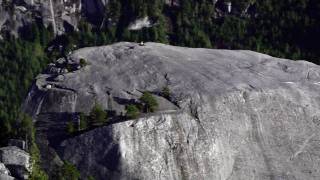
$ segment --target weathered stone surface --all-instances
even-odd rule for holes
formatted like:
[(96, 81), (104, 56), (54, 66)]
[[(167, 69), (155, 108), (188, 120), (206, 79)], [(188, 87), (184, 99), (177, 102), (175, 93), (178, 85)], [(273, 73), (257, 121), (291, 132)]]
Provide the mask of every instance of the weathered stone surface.
[(4, 164), (0, 162), (0, 174), (9, 175), (10, 175), (10, 171), (6, 168)]
[(4, 147), (0, 148), (0, 161), (5, 164), (8, 165), (19, 165), (23, 166), (27, 169), (31, 168), (30, 167), (30, 157), (28, 153), (21, 149), (15, 146), (6, 146), (8, 147)]
[(15, 180), (15, 178), (6, 174), (1, 174), (0, 172), (0, 180)]
[(30, 159), (30, 155), (28, 153), (21, 149), (15, 146), (6, 146), (8, 147), (4, 147), (0, 148), (0, 161), (9, 169), (11, 174), (15, 177), (21, 179), (28, 179), (28, 176), (31, 171)]
[[(40, 149), (46, 155), (49, 148), (52, 156), (56, 152), (60, 157), (75, 164), (83, 175), (93, 175), (98, 179), (244, 179), (320, 179), (320, 151), (319, 140), (320, 112), (320, 67), (306, 61), (291, 61), (249, 51), (237, 51), (183, 48), (148, 42), (144, 47), (133, 43), (119, 43), (110, 46), (86, 48), (74, 52), (69, 58), (76, 62), (83, 58), (90, 64), (74, 72), (64, 74), (65, 78), (63, 82), (50, 82), (51, 74), (39, 74), (23, 108), (35, 117), (36, 121), (38, 136), (42, 138)], [(161, 110), (153, 114), (145, 115), (138, 119), (114, 124), (106, 127), (102, 127), (65, 140), (65, 125), (78, 112), (89, 112), (96, 101), (106, 109), (122, 112), (126, 104), (137, 101), (143, 91), (152, 91), (156, 97), (164, 86), (168, 86), (171, 92), (170, 101), (165, 101), (170, 108)], [(45, 84), (54, 84), (51, 89), (43, 88)]]

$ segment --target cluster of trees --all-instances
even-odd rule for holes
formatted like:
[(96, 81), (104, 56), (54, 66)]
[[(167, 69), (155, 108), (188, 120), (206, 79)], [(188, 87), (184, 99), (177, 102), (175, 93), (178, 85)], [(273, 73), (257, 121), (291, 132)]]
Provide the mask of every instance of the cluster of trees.
[[(96, 179), (92, 176), (85, 177), (81, 177), (81, 175), (78, 169), (71, 163), (67, 161), (64, 161), (63, 165), (61, 167), (57, 168), (55, 172), (53, 177), (51, 177), (51, 179), (62, 180), (79, 180), (81, 179), (92, 180)], [(45, 179), (36, 179), (39, 180), (48, 180), (48, 178), (43, 178)]]
[(108, 122), (108, 114), (99, 103), (95, 103), (88, 116), (83, 113), (80, 113), (79, 116), (79, 123), (76, 123), (72, 120), (68, 122), (66, 129), (69, 134), (72, 134), (78, 131), (79, 130), (83, 130), (96, 126), (100, 126)]
[[(209, 0), (202, 0), (198, 1), (190, 0), (186, 0), (180, 1), (180, 6), (173, 6), (165, 5), (163, 0), (144, 1), (140, 0), (110, 0), (105, 14), (104, 21), (100, 22), (98, 26), (91, 25), (85, 22), (81, 23), (79, 32), (72, 33), (62, 38), (65, 46), (69, 49), (73, 47), (71, 44), (76, 44), (80, 47), (107, 44), (118, 41), (152, 41), (182, 46), (195, 47), (220, 48), (233, 49), (248, 49), (281, 57), (293, 59), (306, 59), (318, 63), (318, 58), (320, 54), (318, 43), (320, 39), (319, 33), (320, 27), (318, 20), (320, 17), (320, 2), (315, 0), (285, 0), (280, 2), (276, 0), (260, 1), (244, 0), (242, 1), (232, 0), (233, 10), (231, 14), (226, 14), (223, 16), (218, 16), (215, 5)], [(127, 28), (130, 23), (137, 19), (149, 16), (155, 26), (134, 31), (129, 31)], [(242, 12), (247, 8), (250, 2), (254, 2), (248, 12), (249, 16), (244, 16)]]
[(49, 43), (53, 38), (53, 34), (47, 29), (42, 26), (34, 24), (25, 28), (24, 33), (29, 33), (24, 39), (15, 38), (9, 35), (4, 35), (4, 40), (0, 41), (0, 93), (0, 146), (5, 145), (8, 138), (15, 136), (17, 136), (18, 125), (16, 121), (19, 117), (21, 104), (25, 97), (28, 89), (29, 89), (34, 78), (46, 65), (49, 61), (50, 58), (45, 51), (45, 49)]
[(48, 175), (44, 172), (40, 166), (40, 152), (37, 145), (35, 141), (36, 132), (32, 118), (26, 114), (22, 113), (21, 112), (18, 116), (17, 126), (15, 137), (18, 138), (25, 140), (29, 152), (32, 160), (32, 171), (29, 178), (31, 180), (48, 180)]
[(53, 179), (62, 180), (79, 180), (81, 179), (92, 180), (96, 179), (92, 176), (89, 176), (85, 178), (81, 177), (81, 175), (78, 169), (71, 163), (67, 161), (65, 161), (63, 165), (58, 170), (58, 171)]
[[(85, 130), (88, 128), (90, 128), (103, 125), (109, 122), (110, 118), (108, 115), (107, 111), (103, 109), (103, 108), (100, 104), (96, 103), (95, 104), (88, 115), (83, 114), (85, 113), (80, 113), (79, 116), (79, 122), (75, 122), (72, 120), (67, 123), (66, 130), (68, 134), (72, 134), (80, 130), (80, 131)], [(133, 104), (128, 104), (126, 107), (126, 111), (125, 118), (129, 119), (133, 119), (138, 118), (141, 112), (145, 113), (149, 113), (154, 112), (156, 111), (159, 105), (155, 97), (149, 92), (144, 92), (142, 96), (141, 96), (139, 100), (141, 102)], [(169, 96), (169, 89), (165, 87), (162, 93), (165, 95)]]
[(135, 104), (130, 104), (126, 106), (126, 118), (131, 119), (133, 119), (138, 118), (141, 112), (147, 113), (151, 113), (156, 111), (159, 105), (155, 97), (149, 92), (144, 92), (140, 98), (140, 102)]
[[(216, 13), (212, 4), (208, 1), (203, 0), (201, 1), (181, 1), (181, 7), (172, 13), (169, 17), (173, 18), (173, 29), (170, 41), (172, 44), (196, 47), (223, 48), (232, 49), (249, 49), (273, 55), (279, 57), (283, 57), (293, 59), (307, 59), (312, 61), (318, 63), (320, 49), (317, 43), (320, 39), (319, 33), (320, 31), (320, 26), (317, 22), (320, 17), (320, 2), (315, 0), (289, 0), (279, 1), (275, 0), (261, 1), (256, 1), (252, 8), (251, 16), (241, 16), (237, 13), (232, 13), (220, 18), (213, 18)], [(233, 1), (233, 8), (243, 9), (249, 1)]]

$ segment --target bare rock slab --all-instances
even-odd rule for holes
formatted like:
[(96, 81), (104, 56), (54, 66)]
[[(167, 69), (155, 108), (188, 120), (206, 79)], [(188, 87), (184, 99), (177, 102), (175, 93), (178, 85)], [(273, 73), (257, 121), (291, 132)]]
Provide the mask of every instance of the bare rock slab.
[[(172, 179), (219, 179), (238, 180), (257, 179), (261, 180), (278, 179), (288, 180), (295, 179), (320, 179), (320, 111), (320, 66), (304, 61), (294, 61), (276, 58), (267, 55), (249, 51), (216, 50), (210, 49), (176, 47), (157, 43), (147, 43), (143, 46), (133, 43), (122, 42), (108, 46), (86, 48), (75, 51), (68, 58), (75, 62), (85, 59), (88, 65), (72, 72), (64, 73), (64, 81), (49, 81), (56, 76), (49, 73), (39, 74), (25, 102), (24, 109), (36, 119), (38, 137), (42, 138), (39, 148), (44, 155), (55, 152), (57, 157), (75, 164), (84, 177), (91, 175), (98, 179), (153, 179), (157, 180)], [(66, 123), (79, 112), (88, 113), (97, 101), (104, 109), (116, 111), (120, 115), (128, 103), (138, 101), (143, 91), (149, 91), (155, 96), (159, 96), (161, 107), (159, 111), (130, 121), (121, 122), (92, 130), (70, 138), (66, 138), (65, 131)], [(162, 99), (159, 94), (164, 87), (168, 87), (171, 93), (168, 99)], [(44, 158), (44, 162), (54, 162), (49, 158)], [(48, 84), (53, 86), (49, 89), (45, 88)]]

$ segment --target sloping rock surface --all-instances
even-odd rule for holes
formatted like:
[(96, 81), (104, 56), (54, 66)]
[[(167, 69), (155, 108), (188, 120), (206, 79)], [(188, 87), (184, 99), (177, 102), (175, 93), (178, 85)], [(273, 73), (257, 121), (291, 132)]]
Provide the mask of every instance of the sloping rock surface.
[[(0, 163), (0, 173), (1, 174), (0, 178), (6, 179), (4, 178), (11, 179), (10, 174), (15, 177), (19, 179), (28, 179), (28, 176), (31, 171), (30, 159), (30, 155), (28, 153), (21, 149), (15, 146), (6, 146), (8, 147), (4, 147), (0, 148)], [(2, 163), (3, 166), (1, 166)]]
[[(97, 179), (238, 179), (291, 179), (320, 179), (320, 155), (319, 135), (320, 117), (320, 67), (308, 62), (280, 59), (250, 51), (239, 51), (183, 48), (148, 42), (144, 47), (133, 43), (118, 43), (110, 46), (86, 48), (76, 51), (68, 57), (68, 62), (77, 64), (80, 59), (85, 59), (89, 64), (78, 70), (63, 74), (63, 81), (55, 81), (56, 73), (40, 74), (28, 96), (24, 107), (36, 120), (40, 149), (47, 159), (59, 157), (76, 164), (83, 176), (93, 175)], [(116, 116), (124, 112), (124, 105), (137, 100), (143, 91), (149, 91), (159, 98), (159, 92), (167, 85), (171, 92), (170, 101), (163, 100), (162, 107), (170, 107), (134, 120), (126, 121), (95, 129), (67, 139), (64, 131), (66, 124), (79, 112), (88, 113), (96, 101), (106, 109), (115, 111)]]

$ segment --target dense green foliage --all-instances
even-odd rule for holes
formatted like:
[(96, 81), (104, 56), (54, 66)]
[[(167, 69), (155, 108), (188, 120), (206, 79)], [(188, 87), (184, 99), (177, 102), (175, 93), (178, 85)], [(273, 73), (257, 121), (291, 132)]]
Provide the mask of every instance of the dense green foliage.
[[(172, 6), (164, 5), (163, 0), (144, 1), (140, 0), (111, 0), (106, 14), (106, 19), (111, 19), (97, 29), (87, 24), (83, 23), (80, 29), (82, 29), (81, 33), (73, 36), (72, 42), (76, 42), (80, 47), (86, 44), (95, 45), (107, 44), (116, 41), (153, 41), (172, 44), (181, 46), (236, 49), (249, 49), (269, 54), (280, 57), (284, 57), (294, 59), (308, 59), (318, 63), (318, 59), (320, 52), (320, 48), (317, 44), (320, 39), (320, 25), (319, 21), (320, 17), (320, 2), (315, 0), (289, 0), (279, 1), (275, 0), (259, 1), (245, 0), (241, 1), (233, 0), (233, 13), (219, 16), (211, 0), (202, 0), (198, 1), (190, 0), (185, 0), (180, 2), (180, 6)], [(151, 28), (145, 28), (135, 31), (130, 31), (126, 28), (133, 20), (147, 16), (156, 24)], [(249, 2), (255, 2), (249, 10), (247, 16), (242, 13), (247, 6)]]
[(4, 145), (9, 137), (17, 136), (17, 129), (15, 121), (19, 115), (21, 103), (25, 97), (27, 91), (30, 86), (33, 79), (45, 66), (49, 61), (49, 57), (45, 52), (45, 48), (51, 39), (53, 34), (48, 30), (41, 26), (33, 25), (25, 29), (30, 32), (27, 39), (15, 39), (10, 36), (7, 36), (5, 41), (0, 41), (0, 73), (1, 71), (0, 80), (0, 145)]
[(48, 175), (44, 172), (40, 166), (40, 152), (35, 141), (35, 128), (31, 117), (25, 114), (19, 114), (19, 121), (20, 121), (18, 133), (21, 137), (19, 138), (24, 138), (24, 140), (26, 140), (32, 162), (32, 171), (29, 178), (31, 180), (48, 180)]
[[(41, 168), (40, 163), (40, 152), (37, 146), (37, 145), (33, 139), (32, 145), (30, 151), (31, 158), (33, 162), (32, 167), (33, 167), (32, 170), (31, 174), (29, 178), (31, 180), (48, 180), (49, 178), (45, 171)], [(35, 137), (35, 132), (33, 132), (33, 133)]]
[(126, 106), (126, 117), (130, 119), (134, 119), (138, 117), (140, 113), (139, 108), (135, 105), (131, 105), (133, 104)]
[(80, 173), (74, 165), (68, 162), (64, 162), (64, 164), (59, 171), (58, 178), (56, 179), (61, 180), (79, 180), (80, 178)]
[(153, 96), (152, 94), (148, 92), (144, 92), (142, 96), (141, 95), (140, 100), (142, 103), (144, 108), (144, 112), (148, 113), (151, 112), (155, 112), (159, 105), (158, 104), (157, 100)]

